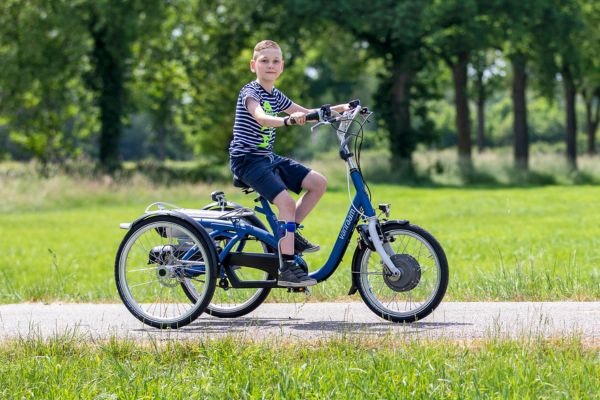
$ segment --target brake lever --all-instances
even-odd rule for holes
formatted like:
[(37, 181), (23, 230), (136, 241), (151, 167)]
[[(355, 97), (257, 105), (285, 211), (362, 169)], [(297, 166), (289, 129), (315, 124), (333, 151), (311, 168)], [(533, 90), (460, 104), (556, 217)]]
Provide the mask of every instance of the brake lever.
[(326, 122), (322, 121), (316, 123), (310, 127), (311, 131), (311, 133), (315, 131), (314, 130), (323, 125), (327, 124)]

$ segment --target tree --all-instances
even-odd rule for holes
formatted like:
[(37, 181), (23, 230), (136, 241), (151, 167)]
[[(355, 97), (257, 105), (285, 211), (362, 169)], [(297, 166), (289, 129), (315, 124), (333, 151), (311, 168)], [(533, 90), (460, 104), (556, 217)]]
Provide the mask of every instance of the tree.
[(79, 39), (81, 32), (77, 23), (67, 16), (69, 6), (65, 2), (33, 0), (27, 2), (8, 0), (0, 4), (0, 58), (1, 62), (0, 85), (0, 111), (5, 117), (12, 141), (19, 144), (41, 162), (43, 167), (51, 161), (56, 161), (78, 154), (80, 141), (90, 133), (94, 115), (89, 99), (78, 77), (86, 67), (84, 63), (79, 62), (87, 50), (87, 43)]
[[(164, 2), (160, 1), (79, 0), (74, 2), (63, 0), (31, 0), (24, 2), (10, 0), (2, 4), (2, 36), (8, 38), (6, 67), (2, 74), (9, 92), (1, 109), (8, 111), (11, 126), (15, 132), (14, 137), (44, 162), (72, 153), (77, 145), (77, 138), (71, 138), (69, 131), (78, 130), (72, 135), (81, 136), (88, 133), (92, 126), (87, 115), (95, 119), (96, 113), (89, 112), (92, 96), (99, 111), (100, 123), (99, 159), (104, 170), (113, 171), (120, 165), (119, 146), (126, 101), (126, 81), (130, 72), (132, 43), (140, 36), (140, 32), (147, 30), (160, 18)], [(82, 83), (94, 93), (91, 97)]]
[(454, 88), (459, 162), (461, 168), (468, 170), (472, 167), (471, 150), (472, 145), (471, 134), (471, 122), (468, 101), (468, 66), (472, 56), (478, 51), (489, 47), (490, 35), (493, 31), (490, 15), (486, 14), (485, 2), (476, 0), (434, 0), (428, 10), (426, 18), (429, 27), (429, 33), (425, 42), (428, 50), (443, 60), (450, 69), (452, 74)]
[(543, 9), (542, 20), (545, 26), (552, 27), (550, 31), (543, 27), (535, 33), (544, 40), (541, 41), (539, 61), (536, 65), (545, 84), (547, 93), (553, 93), (554, 89), (555, 76), (559, 74), (563, 86), (565, 103), (566, 149), (567, 163), (571, 169), (577, 169), (577, 123), (575, 110), (577, 93), (582, 81), (582, 68), (581, 47), (573, 44), (580, 44), (583, 39), (583, 23), (580, 6), (576, 0), (553, 0), (546, 3), (549, 5)]
[(359, 44), (364, 44), (370, 56), (383, 60), (383, 68), (379, 74), (379, 86), (377, 91), (376, 106), (389, 132), (391, 162), (395, 170), (405, 175), (414, 174), (412, 155), (420, 138), (411, 123), (415, 111), (412, 107), (415, 95), (420, 95), (413, 90), (418, 71), (422, 70), (425, 64), (422, 45), (425, 24), (423, 18), (423, 14), (428, 2), (377, 0), (369, 2), (351, 2), (327, 3), (311, 0), (291, 0), (287, 8), (291, 10), (302, 10), (303, 14), (313, 15), (327, 22), (333, 21), (342, 29), (351, 33), (357, 40)]
[(600, 31), (598, 28), (600, 25), (600, 3), (588, 0), (582, 0), (581, 5), (584, 25), (581, 44), (582, 81), (580, 91), (584, 101), (587, 139), (587, 153), (590, 155), (596, 155), (596, 134), (600, 121), (600, 56)]
[(477, 124), (476, 134), (478, 151), (482, 153), (485, 149), (487, 145), (486, 140), (486, 125), (485, 110), (486, 102), (489, 96), (500, 87), (501, 79), (505, 73), (501, 58), (497, 51), (492, 51), (488, 49), (477, 51), (472, 58), (472, 66), (474, 78), (473, 83), (474, 88), (472, 97), (475, 99), (476, 106)]
[(92, 42), (92, 46), (89, 56), (92, 66), (91, 70), (86, 76), (86, 82), (94, 93), (100, 114), (101, 128), (99, 143), (99, 159), (101, 168), (111, 173), (120, 167), (119, 145), (122, 134), (123, 119), (126, 108), (126, 83), (130, 70), (133, 43), (147, 30), (154, 29), (161, 20), (166, 3), (158, 0), (145, 1), (139, 0), (125, 1), (117, 0), (83, 0), (75, 6)]
[(528, 80), (528, 63), (535, 58), (536, 50), (545, 45), (539, 42), (551, 34), (552, 26), (547, 24), (542, 17), (546, 6), (546, 1), (535, 1), (503, 0), (498, 3), (495, 12), (501, 33), (499, 46), (510, 61), (512, 72), (511, 96), (513, 107), (514, 163), (517, 168), (527, 170), (529, 166), (529, 142), (527, 101), (526, 97)]

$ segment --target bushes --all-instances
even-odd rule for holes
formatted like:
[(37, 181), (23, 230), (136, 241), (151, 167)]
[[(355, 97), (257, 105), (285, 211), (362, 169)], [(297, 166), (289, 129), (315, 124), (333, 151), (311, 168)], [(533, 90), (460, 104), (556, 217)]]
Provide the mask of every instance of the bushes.
[(204, 162), (200, 161), (194, 162), (163, 162), (151, 160), (146, 160), (138, 163), (125, 165), (123, 173), (127, 178), (137, 173), (142, 175), (154, 183), (167, 185), (175, 183), (189, 183), (204, 182), (208, 183), (226, 181), (231, 180), (231, 173), (227, 165), (210, 162)]

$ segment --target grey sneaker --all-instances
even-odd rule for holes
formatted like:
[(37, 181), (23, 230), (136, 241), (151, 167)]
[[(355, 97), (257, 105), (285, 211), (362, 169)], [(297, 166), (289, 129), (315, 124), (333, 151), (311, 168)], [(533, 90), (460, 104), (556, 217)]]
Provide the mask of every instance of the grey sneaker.
[(308, 253), (315, 252), (320, 250), (320, 246), (316, 244), (311, 243), (305, 238), (296, 230), (294, 233), (295, 238), (294, 243), (295, 251), (299, 253)]
[(284, 287), (303, 287), (315, 285), (318, 282), (314, 279), (309, 277), (307, 273), (300, 266), (296, 264), (294, 260), (287, 260), (282, 262), (283, 263), (279, 272), (278, 285)]

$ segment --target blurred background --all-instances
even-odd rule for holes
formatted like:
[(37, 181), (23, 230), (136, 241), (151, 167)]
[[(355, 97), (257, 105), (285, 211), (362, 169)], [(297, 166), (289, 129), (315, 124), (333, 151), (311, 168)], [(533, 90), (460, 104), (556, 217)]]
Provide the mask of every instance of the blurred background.
[[(5, 171), (26, 165), (44, 175), (59, 173), (122, 176), (138, 171), (163, 180), (213, 181), (229, 179), (227, 160), (236, 99), (241, 86), (254, 78), (248, 66), (255, 42), (266, 38), (277, 41), (282, 47), (286, 70), (276, 85), (297, 103), (310, 107), (358, 98), (376, 113), (366, 135), (365, 157), (372, 161), (371, 178), (389, 182), (506, 183), (600, 182), (596, 137), (600, 116), (600, 2), (592, 0), (382, 0), (361, 1), (263, 0), (3, 0), (0, 4), (0, 164)], [(308, 127), (279, 130), (277, 152), (325, 164), (336, 154), (334, 135), (317, 134), (307, 141)]]

